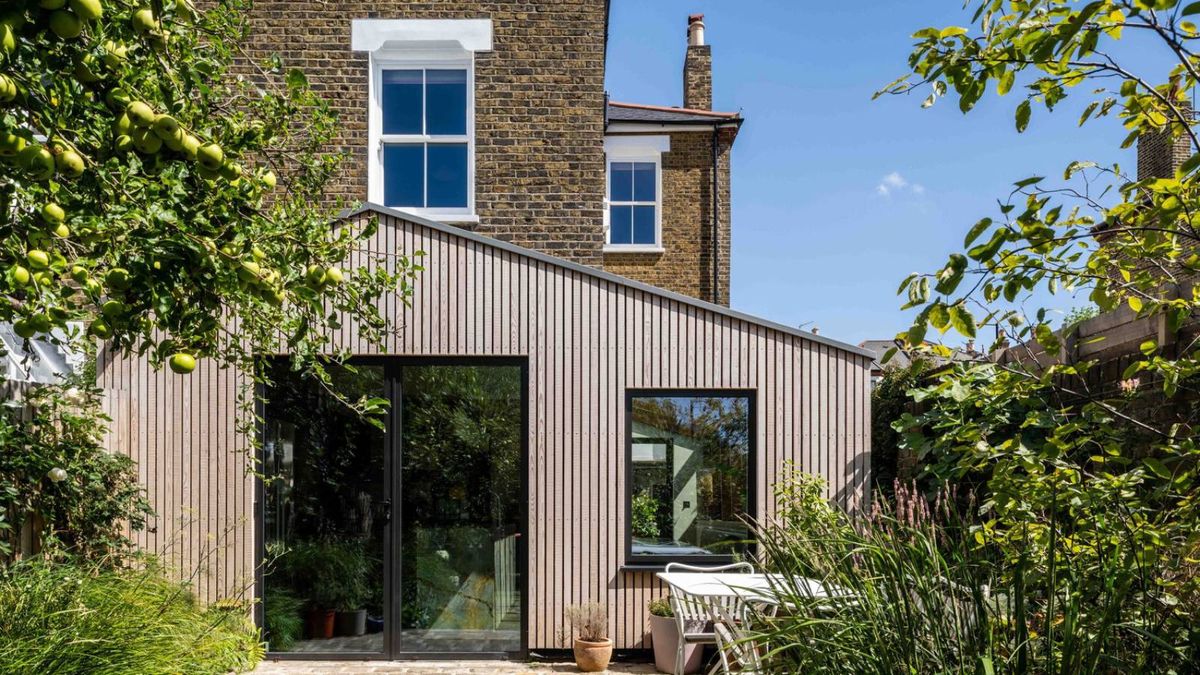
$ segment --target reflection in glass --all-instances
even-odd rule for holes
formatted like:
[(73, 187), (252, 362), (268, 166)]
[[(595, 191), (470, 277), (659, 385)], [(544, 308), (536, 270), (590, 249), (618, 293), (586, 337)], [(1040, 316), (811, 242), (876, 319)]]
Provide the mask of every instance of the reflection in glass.
[(520, 368), (513, 366), (415, 366), (402, 368), (401, 455), (401, 651), (470, 651), (511, 652), (520, 650), (521, 586), (518, 546), (522, 510), (520, 473), (523, 429)]
[[(338, 401), (320, 384), (291, 371), (284, 360), (271, 360), (265, 368), (271, 383), (264, 393), (263, 425), (264, 519), (264, 627), (271, 652), (377, 652), (383, 650), (383, 599), (384, 433)], [(362, 366), (353, 369), (332, 367), (331, 388), (351, 400), (386, 396), (383, 368)]]
[(750, 533), (743, 518), (749, 515), (750, 401), (747, 395), (703, 396), (637, 396), (632, 399), (631, 473), (632, 487), (629, 509), (633, 556), (680, 556), (727, 555), (744, 551)]

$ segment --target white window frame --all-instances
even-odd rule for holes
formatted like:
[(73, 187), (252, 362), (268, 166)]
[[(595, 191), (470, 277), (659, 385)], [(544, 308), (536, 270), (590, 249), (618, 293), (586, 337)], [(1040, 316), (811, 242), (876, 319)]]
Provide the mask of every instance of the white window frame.
[[(665, 251), (662, 233), (662, 154), (670, 150), (670, 137), (666, 135), (633, 135), (629, 136), (605, 136), (605, 173), (606, 185), (604, 207), (605, 252), (636, 253), (661, 253)], [(611, 243), (610, 208), (612, 204), (611, 195), (611, 167), (614, 162), (653, 163), (655, 168), (655, 200), (640, 202), (620, 202), (621, 205), (655, 206), (655, 241), (651, 244), (621, 243)]]
[[(474, 54), (463, 50), (380, 50), (371, 54), (371, 68), (369, 132), (368, 201), (384, 205), (385, 189), (383, 159), (384, 146), (388, 144), (413, 143), (430, 144), (467, 144), (467, 205), (463, 207), (395, 207), (406, 212), (444, 222), (478, 222), (475, 207), (475, 135)], [(385, 70), (466, 70), (466, 133), (462, 135), (382, 134), (382, 75)], [(422, 105), (422, 121), (426, 124), (424, 106)], [(427, 164), (425, 173), (427, 190)]]

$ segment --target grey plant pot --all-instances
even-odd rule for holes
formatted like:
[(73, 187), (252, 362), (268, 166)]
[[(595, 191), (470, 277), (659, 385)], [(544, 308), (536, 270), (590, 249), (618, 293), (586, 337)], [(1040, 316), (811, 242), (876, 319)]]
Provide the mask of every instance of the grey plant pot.
[(338, 611), (336, 615), (336, 631), (338, 635), (345, 636), (359, 636), (366, 633), (367, 611), (363, 609), (350, 611)]
[[(656, 668), (661, 673), (674, 673), (679, 636), (677, 624), (673, 617), (665, 617), (650, 615), (650, 628)], [(684, 664), (683, 673), (687, 674), (699, 672), (702, 666), (703, 645), (694, 644), (685, 646), (684, 651)]]

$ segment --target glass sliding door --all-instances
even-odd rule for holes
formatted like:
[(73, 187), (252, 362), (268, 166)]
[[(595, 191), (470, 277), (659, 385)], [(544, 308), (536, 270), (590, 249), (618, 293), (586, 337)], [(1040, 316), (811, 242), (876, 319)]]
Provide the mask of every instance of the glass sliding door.
[(399, 650), (405, 652), (520, 652), (522, 623), (521, 534), (523, 521), (523, 372), (519, 365), (419, 365), (400, 368), (400, 496), (400, 627)]
[[(322, 383), (292, 371), (288, 359), (265, 360), (266, 385), (261, 403), (262, 473), (261, 502), (262, 568), (262, 622), (270, 652), (390, 657), (406, 654), (517, 653), (524, 648), (524, 601), (525, 443), (527, 435), (524, 364), (511, 360), (421, 360), (398, 357), (365, 357), (346, 366), (330, 366), (330, 382)], [(387, 399), (390, 408), (383, 419), (366, 420), (343, 402), (365, 398)]]
[(358, 416), (331, 392), (355, 402), (363, 397), (388, 397), (390, 386), (382, 365), (331, 367), (328, 386), (294, 372), (283, 359), (269, 361), (265, 367), (271, 384), (265, 389), (262, 409), (263, 453), (263, 625), (271, 652), (383, 653), (384, 647), (386, 527), (390, 515), (387, 494), (386, 438), (383, 429)]

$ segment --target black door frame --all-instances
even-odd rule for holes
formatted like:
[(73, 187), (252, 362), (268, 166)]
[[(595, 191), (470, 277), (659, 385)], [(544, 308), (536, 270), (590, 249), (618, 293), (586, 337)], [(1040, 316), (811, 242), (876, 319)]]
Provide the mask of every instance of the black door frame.
[[(382, 652), (267, 652), (267, 660), (477, 660), (502, 659), (523, 660), (528, 658), (529, 592), (528, 562), (529, 500), (529, 405), (528, 356), (428, 356), (371, 355), (352, 357), (346, 361), (351, 366), (383, 366), (386, 397), (392, 405), (386, 423), (387, 431), (384, 462), (384, 498), (392, 504), (392, 516), (383, 532), (384, 559), (383, 564), (385, 609), (384, 646)], [(398, 538), (398, 529), (391, 526), (399, 523), (402, 505), (401, 471), (395, 461), (403, 450), (399, 431), (402, 409), (401, 368), (414, 366), (517, 366), (520, 372), (521, 424), (522, 429), (519, 464), (521, 512), (519, 516), (520, 531), (517, 540), (518, 573), (520, 580), (520, 649), (514, 652), (399, 652), (401, 606), (398, 562), (398, 554), (403, 544)], [(263, 477), (264, 405), (265, 392), (261, 384), (255, 387), (256, 442), (253, 516), (255, 525), (254, 622), (261, 632), (264, 626), (262, 595), (264, 588), (263, 564), (265, 557), (265, 498)], [(284, 355), (272, 355), (270, 359), (288, 358)]]

